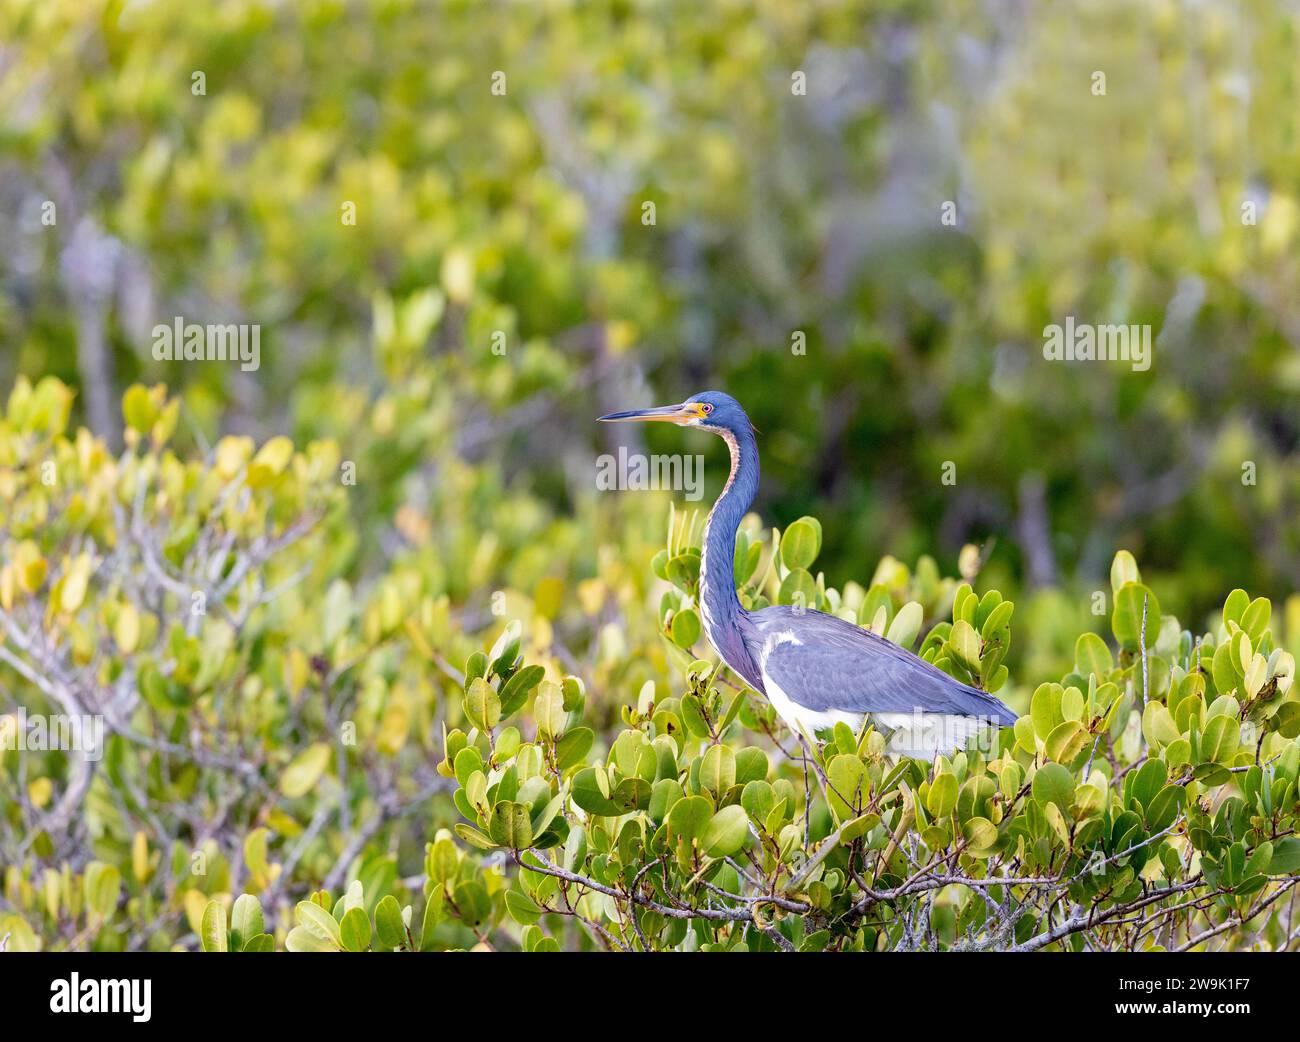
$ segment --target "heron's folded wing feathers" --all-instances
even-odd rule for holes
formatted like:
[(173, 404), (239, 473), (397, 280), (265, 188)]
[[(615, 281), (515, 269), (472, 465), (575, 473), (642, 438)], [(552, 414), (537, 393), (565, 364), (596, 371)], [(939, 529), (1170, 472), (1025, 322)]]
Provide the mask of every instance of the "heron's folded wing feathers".
[(838, 710), (861, 713), (910, 713), (914, 711), (993, 718), (1005, 723), (1014, 722), (1015, 715), (994, 697), (966, 686), (903, 649), (864, 629), (833, 619), (839, 626), (819, 627), (816, 633), (793, 634), (784, 640), (780, 634), (767, 644), (768, 651), (761, 663), (764, 674), (782, 690), (786, 697), (814, 711)]

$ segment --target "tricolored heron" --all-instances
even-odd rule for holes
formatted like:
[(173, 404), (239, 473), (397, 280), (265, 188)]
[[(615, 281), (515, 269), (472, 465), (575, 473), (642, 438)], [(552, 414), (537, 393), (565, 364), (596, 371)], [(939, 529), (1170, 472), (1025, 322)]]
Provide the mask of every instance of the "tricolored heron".
[(739, 602), (734, 581), (735, 534), (755, 495), (759, 482), (759, 458), (752, 424), (738, 402), (726, 393), (711, 391), (697, 394), (678, 405), (613, 413), (598, 418), (605, 422), (662, 421), (698, 428), (719, 435), (730, 448), (731, 473), (706, 522), (700, 566), (698, 602), (707, 639), (722, 660), (754, 689), (764, 695), (796, 734), (810, 737), (842, 720), (857, 731), (869, 717), (890, 735), (888, 750), (894, 754), (928, 758), (965, 747), (967, 739), (990, 726), (1014, 724), (1017, 715), (992, 695), (966, 685), (890, 641), (848, 621), (825, 613), (781, 605), (748, 612)]

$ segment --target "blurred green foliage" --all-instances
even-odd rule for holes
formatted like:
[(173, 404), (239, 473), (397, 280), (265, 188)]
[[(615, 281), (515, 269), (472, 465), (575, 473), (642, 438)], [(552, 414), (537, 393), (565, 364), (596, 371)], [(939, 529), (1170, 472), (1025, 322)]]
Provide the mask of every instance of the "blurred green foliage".
[[(457, 456), (495, 466), (551, 512), (587, 492), (588, 415), (719, 385), (741, 398), (764, 434), (764, 506), (787, 521), (813, 508), (824, 519), (831, 567), (852, 571), (871, 546), (911, 557), (997, 536), (997, 580), (1100, 582), (1113, 549), (1129, 545), (1199, 616), (1236, 582), (1283, 596), (1299, 573), (1297, 242), (1300, 238), (1300, 88), (1290, 70), (1298, 30), (1293, 13), (1261, 0), (1191, 12), (1179, 3), (1060, 5), (1014, 17), (996, 4), (730, 2), (725, 4), (388, 2), (201, 5), (14, 1), (1, 14), (6, 63), (0, 86), (0, 209), (7, 246), (0, 264), (0, 334), (8, 376), (58, 374), (110, 423), (119, 391), (136, 378), (186, 390), (182, 439), (231, 431), (337, 437), (368, 478), (356, 490), (385, 516)], [(179, 314), (194, 321), (259, 322), (265, 338), (261, 370), (152, 361), (149, 329)], [(1151, 324), (1156, 341), (1153, 369), (1045, 362), (1041, 330), (1065, 319)], [(110, 358), (108, 381), (81, 356), (99, 326)], [(1041, 513), (1033, 560), (1020, 548)], [(57, 203), (58, 225), (40, 223), (44, 202)], [(956, 464), (956, 486), (940, 483), (943, 462)]]

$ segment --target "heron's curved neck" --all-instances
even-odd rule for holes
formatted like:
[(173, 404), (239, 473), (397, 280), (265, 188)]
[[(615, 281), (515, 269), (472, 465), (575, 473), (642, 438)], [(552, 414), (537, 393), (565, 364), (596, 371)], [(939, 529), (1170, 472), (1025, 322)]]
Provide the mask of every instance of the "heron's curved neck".
[(725, 659), (728, 649), (719, 645), (719, 641), (725, 641), (729, 632), (739, 639), (735, 623), (742, 611), (736, 592), (734, 567), (735, 537), (741, 521), (752, 503), (759, 483), (759, 457), (752, 431), (745, 430), (739, 433), (721, 432), (731, 452), (731, 468), (727, 483), (710, 512), (705, 530), (700, 580), (700, 596), (710, 640)]

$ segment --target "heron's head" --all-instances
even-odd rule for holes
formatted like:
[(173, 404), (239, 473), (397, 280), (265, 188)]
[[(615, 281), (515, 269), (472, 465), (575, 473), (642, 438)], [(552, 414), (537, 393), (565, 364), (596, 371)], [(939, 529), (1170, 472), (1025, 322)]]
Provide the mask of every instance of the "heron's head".
[(657, 421), (702, 428), (716, 433), (749, 434), (754, 428), (737, 400), (724, 392), (707, 391), (693, 395), (681, 404), (668, 406), (612, 413), (599, 417), (602, 422), (642, 422)]

